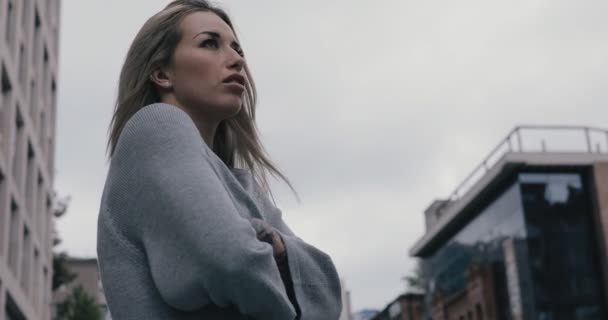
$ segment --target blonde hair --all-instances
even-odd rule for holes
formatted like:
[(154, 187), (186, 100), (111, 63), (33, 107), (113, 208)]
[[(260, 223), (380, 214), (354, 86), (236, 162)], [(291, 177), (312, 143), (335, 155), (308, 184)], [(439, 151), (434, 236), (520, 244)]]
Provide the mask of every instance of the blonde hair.
[[(180, 24), (184, 17), (192, 13), (202, 11), (214, 13), (224, 21), (234, 32), (234, 28), (226, 12), (204, 0), (175, 0), (146, 21), (134, 39), (129, 49), (120, 74), (117, 99), (110, 127), (110, 135), (107, 147), (112, 157), (121, 132), (128, 120), (144, 106), (161, 101), (156, 88), (149, 78), (152, 72), (158, 68), (169, 64), (181, 36)], [(211, 148), (229, 168), (241, 168), (250, 170), (256, 182), (272, 196), (267, 179), (267, 173), (280, 178), (296, 193), (290, 182), (277, 168), (269, 158), (260, 140), (255, 120), (256, 98), (256, 89), (249, 69), (246, 64), (244, 68), (248, 79), (243, 104), (237, 115), (220, 123), (217, 129)]]

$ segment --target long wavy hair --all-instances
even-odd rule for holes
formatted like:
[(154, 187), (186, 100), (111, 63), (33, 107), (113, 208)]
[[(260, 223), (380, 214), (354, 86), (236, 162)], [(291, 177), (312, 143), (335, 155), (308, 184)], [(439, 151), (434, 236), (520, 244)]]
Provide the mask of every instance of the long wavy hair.
[[(204, 0), (174, 0), (162, 10), (147, 20), (134, 39), (129, 49), (120, 74), (117, 99), (109, 130), (109, 138), (107, 150), (111, 159), (122, 130), (130, 118), (139, 110), (149, 104), (160, 102), (160, 97), (150, 77), (153, 71), (170, 63), (182, 35), (179, 24), (189, 14), (200, 11), (212, 12), (222, 19), (236, 35), (232, 22), (226, 12)], [(295, 190), (289, 181), (270, 160), (260, 140), (255, 120), (256, 102), (257, 92), (249, 69), (246, 64), (244, 68), (248, 80), (246, 86), (244, 102), (239, 112), (233, 117), (222, 121), (218, 126), (211, 148), (229, 168), (241, 168), (250, 170), (256, 182), (264, 188), (272, 197), (267, 178), (267, 173), (280, 178), (288, 185), (297, 197)]]

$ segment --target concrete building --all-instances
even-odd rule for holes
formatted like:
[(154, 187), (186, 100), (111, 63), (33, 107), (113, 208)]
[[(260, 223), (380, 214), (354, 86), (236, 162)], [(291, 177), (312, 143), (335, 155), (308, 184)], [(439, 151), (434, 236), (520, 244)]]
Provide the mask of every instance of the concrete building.
[(83, 259), (81, 258), (67, 258), (65, 265), (68, 270), (76, 275), (76, 278), (68, 284), (58, 289), (53, 295), (53, 306), (65, 301), (68, 296), (72, 293), (73, 289), (78, 286), (82, 286), (85, 292), (94, 299), (102, 312), (102, 319), (107, 320), (111, 319), (108, 309), (100, 277), (96, 258)]
[(60, 0), (0, 0), (0, 220), (0, 320), (24, 319), (29, 320), (49, 320), (51, 316), (52, 246), (53, 221), (52, 216), (55, 140), (57, 64)]
[(425, 320), (424, 315), (424, 295), (417, 293), (406, 293), (401, 295), (391, 302), (380, 312), (371, 318), (371, 320)]
[(593, 128), (552, 126), (548, 127), (518, 127), (512, 131), (447, 199), (434, 201), (426, 211), (426, 232), (410, 251), (410, 255), (421, 258), (426, 287), (425, 307), (426, 315), (434, 320), (550, 319), (555, 320), (608, 319), (608, 131)]

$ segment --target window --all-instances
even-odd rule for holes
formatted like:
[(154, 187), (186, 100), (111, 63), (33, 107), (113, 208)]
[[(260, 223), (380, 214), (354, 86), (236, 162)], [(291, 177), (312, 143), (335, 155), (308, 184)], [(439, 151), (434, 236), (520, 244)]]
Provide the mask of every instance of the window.
[[(46, 288), (50, 288), (52, 287), (52, 283), (50, 281), (47, 266), (43, 267), (43, 284)], [(50, 303), (50, 296), (51, 290), (41, 290), (43, 291), (42, 304), (43, 306), (48, 306), (48, 303)], [(47, 307), (43, 308), (45, 310), (43, 318), (48, 318), (49, 316), (47, 315), (48, 311)]]
[(483, 314), (482, 309), (480, 304), (477, 304), (476, 307), (476, 312), (477, 320), (483, 320)]
[(11, 91), (12, 87), (11, 83), (10, 82), (6, 68), (3, 63), (2, 68), (2, 76), (1, 80), (2, 94), (4, 96), (8, 94)]
[(19, 81), (24, 88), (25, 86), (26, 81), (27, 63), (27, 59), (26, 52), (24, 44), (20, 45), (19, 66)]
[(27, 29), (27, 24), (29, 16), (30, 7), (31, 1), (29, 0), (21, 0), (22, 2), (23, 7), (22, 10), (22, 27), (24, 30), (26, 34), (27, 32), (26, 27)]
[(34, 256), (32, 268), (32, 280), (33, 282), (32, 287), (33, 289), (32, 294), (34, 306), (39, 310), (40, 306), (40, 295), (43, 290), (41, 290), (40, 281), (41, 275), (39, 266), (40, 264), (39, 250), (36, 248), (34, 248)]
[(6, 68), (3, 63), (1, 68), (0, 87), (1, 91), (0, 104), (0, 148), (6, 155), (6, 151), (8, 148), (8, 138), (10, 130), (10, 125), (9, 106), (11, 102), (11, 97), (12, 85), (9, 78)]
[(30, 295), (31, 273), (32, 241), (31, 234), (27, 226), (24, 226), (23, 231), (23, 246), (22, 255), (21, 272), (21, 285), (26, 295)]
[(399, 301), (392, 303), (389, 307), (388, 311), (388, 315), (390, 319), (396, 319), (401, 317), (401, 305)]
[[(515, 239), (512, 241), (524, 241), (526, 234), (526, 230), (519, 185), (515, 179), (512, 183), (496, 194), (493, 199), (488, 199), (489, 203), (479, 208), (474, 217), (459, 230), (455, 230), (453, 236), (427, 258), (423, 262), (423, 267), (433, 285), (431, 291), (441, 290), (444, 296), (448, 296), (465, 293), (470, 280), (467, 276), (468, 272), (474, 269), (485, 270), (493, 276), (487, 281), (491, 281), (495, 292), (494, 298), (497, 302), (496, 314), (487, 315), (497, 319), (508, 318), (511, 312), (509, 305), (509, 299), (506, 280), (499, 275), (505, 273), (499, 270), (504, 266), (504, 255), (503, 244), (506, 239)], [(465, 320), (468, 316), (467, 309), (449, 318), (455, 320), (462, 315)], [(430, 302), (431, 308), (439, 305), (439, 301), (434, 299)], [(481, 299), (491, 299), (488, 295)]]
[(532, 300), (537, 314), (558, 315), (560, 319), (579, 319), (578, 313), (585, 307), (589, 312), (585, 319), (607, 319), (601, 284), (601, 272), (593, 219), (590, 194), (583, 175), (574, 172), (570, 173), (522, 173), (519, 177), (521, 184), (526, 223), (529, 230), (533, 230), (527, 240), (528, 252), (534, 263), (530, 263), (530, 272), (534, 287)]
[(39, 96), (37, 89), (37, 85), (36, 80), (32, 79), (30, 83), (29, 105), (30, 111), (29, 109), (30, 117), (33, 122), (33, 127), (38, 127), (37, 120), (34, 116), (38, 106)]
[(6, 29), (5, 27), (6, 32), (5, 37), (6, 41), (9, 45), (9, 48), (11, 48), (15, 33), (14, 27), (15, 17), (15, 7), (13, 3), (13, 0), (9, 0), (7, 4), (7, 12)]
[(14, 273), (12, 274), (17, 275), (18, 268), (19, 248), (20, 246), (19, 241), (20, 235), (19, 231), (21, 230), (20, 225), (20, 219), (18, 211), (18, 207), (14, 199), (12, 199), (11, 202), (10, 224), (9, 237), (9, 269)]
[(48, 146), (47, 146), (46, 150), (47, 168), (49, 172), (53, 172), (55, 171), (54, 164), (54, 160), (55, 160), (53, 155), (54, 153), (53, 139), (52, 135), (49, 135), (49, 137), (47, 141)]
[(45, 106), (48, 102), (51, 86), (49, 85), (50, 81), (49, 77), (50, 73), (49, 54), (49, 53), (48, 49), (45, 44), (43, 51), (43, 56), (42, 85), (42, 95)]
[(51, 235), (51, 228), (52, 224), (50, 222), (51, 219), (53, 219), (53, 213), (51, 209), (52, 204), (51, 195), (47, 193), (46, 196), (46, 209), (44, 212), (46, 218), (44, 226), (46, 230), (43, 236), (43, 239), (47, 240), (50, 244), (51, 243), (55, 240), (54, 239), (50, 239)]
[(19, 105), (16, 105), (16, 114), (15, 121), (16, 133), (13, 140), (14, 150), (12, 166), (13, 176), (20, 196), (24, 195), (23, 194), (23, 190), (24, 184), (23, 184), (25, 169), (26, 145), (24, 125), (24, 119), (21, 113)]
[(9, 293), (7, 293), (6, 298), (7, 296), (7, 299), (5, 311), (5, 319), (8, 320), (26, 320), (26, 319), (24, 315), (15, 302)]
[[(6, 220), (8, 211), (5, 206), (7, 204), (3, 201), (4, 197), (6, 191), (7, 193), (7, 185), (4, 173), (2, 171), (0, 167), (0, 226), (6, 226), (7, 221)], [(5, 233), (4, 232), (5, 228), (3, 227), (0, 230), (0, 256), (2, 259), (5, 257), (4, 246)]]
[(37, 72), (38, 61), (41, 51), (41, 40), (42, 42), (41, 35), (41, 22), (39, 13), (37, 7), (35, 10), (34, 29), (33, 46), (34, 50), (31, 58), (34, 66), (34, 68)]
[(47, 241), (44, 235), (46, 228), (46, 213), (44, 205), (45, 196), (44, 187), (44, 179), (40, 170), (38, 170), (37, 177), (37, 189), (35, 199), (35, 215), (37, 222), (36, 222), (38, 226), (37, 231), (43, 242)]
[(44, 155), (48, 155), (47, 149), (47, 144), (45, 143), (45, 139), (48, 135), (47, 134), (47, 122), (45, 110), (42, 110), (39, 115), (38, 136), (38, 140), (40, 143), (41, 151)]
[(25, 197), (27, 209), (28, 213), (30, 217), (34, 216), (35, 208), (36, 179), (35, 160), (35, 155), (33, 147), (32, 142), (28, 140), (27, 160), (26, 177), (26, 188)]
[(56, 92), (57, 88), (55, 78), (55, 76), (52, 76), (51, 81), (51, 99), (50, 103), (51, 107), (51, 115), (50, 119), (55, 119), (56, 98)]

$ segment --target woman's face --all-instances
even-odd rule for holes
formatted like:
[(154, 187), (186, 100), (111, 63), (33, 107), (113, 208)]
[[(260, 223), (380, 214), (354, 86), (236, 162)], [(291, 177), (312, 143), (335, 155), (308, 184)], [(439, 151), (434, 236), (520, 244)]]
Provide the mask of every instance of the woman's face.
[(172, 86), (172, 93), (176, 101), (182, 106), (196, 113), (201, 112), (206, 116), (216, 120), (222, 120), (233, 116), (239, 111), (242, 104), (245, 90), (246, 76), (244, 70), (245, 61), (240, 47), (231, 28), (218, 16), (210, 12), (195, 12), (185, 17), (180, 26), (182, 37), (176, 48), (171, 64), (167, 69), (167, 74)]

